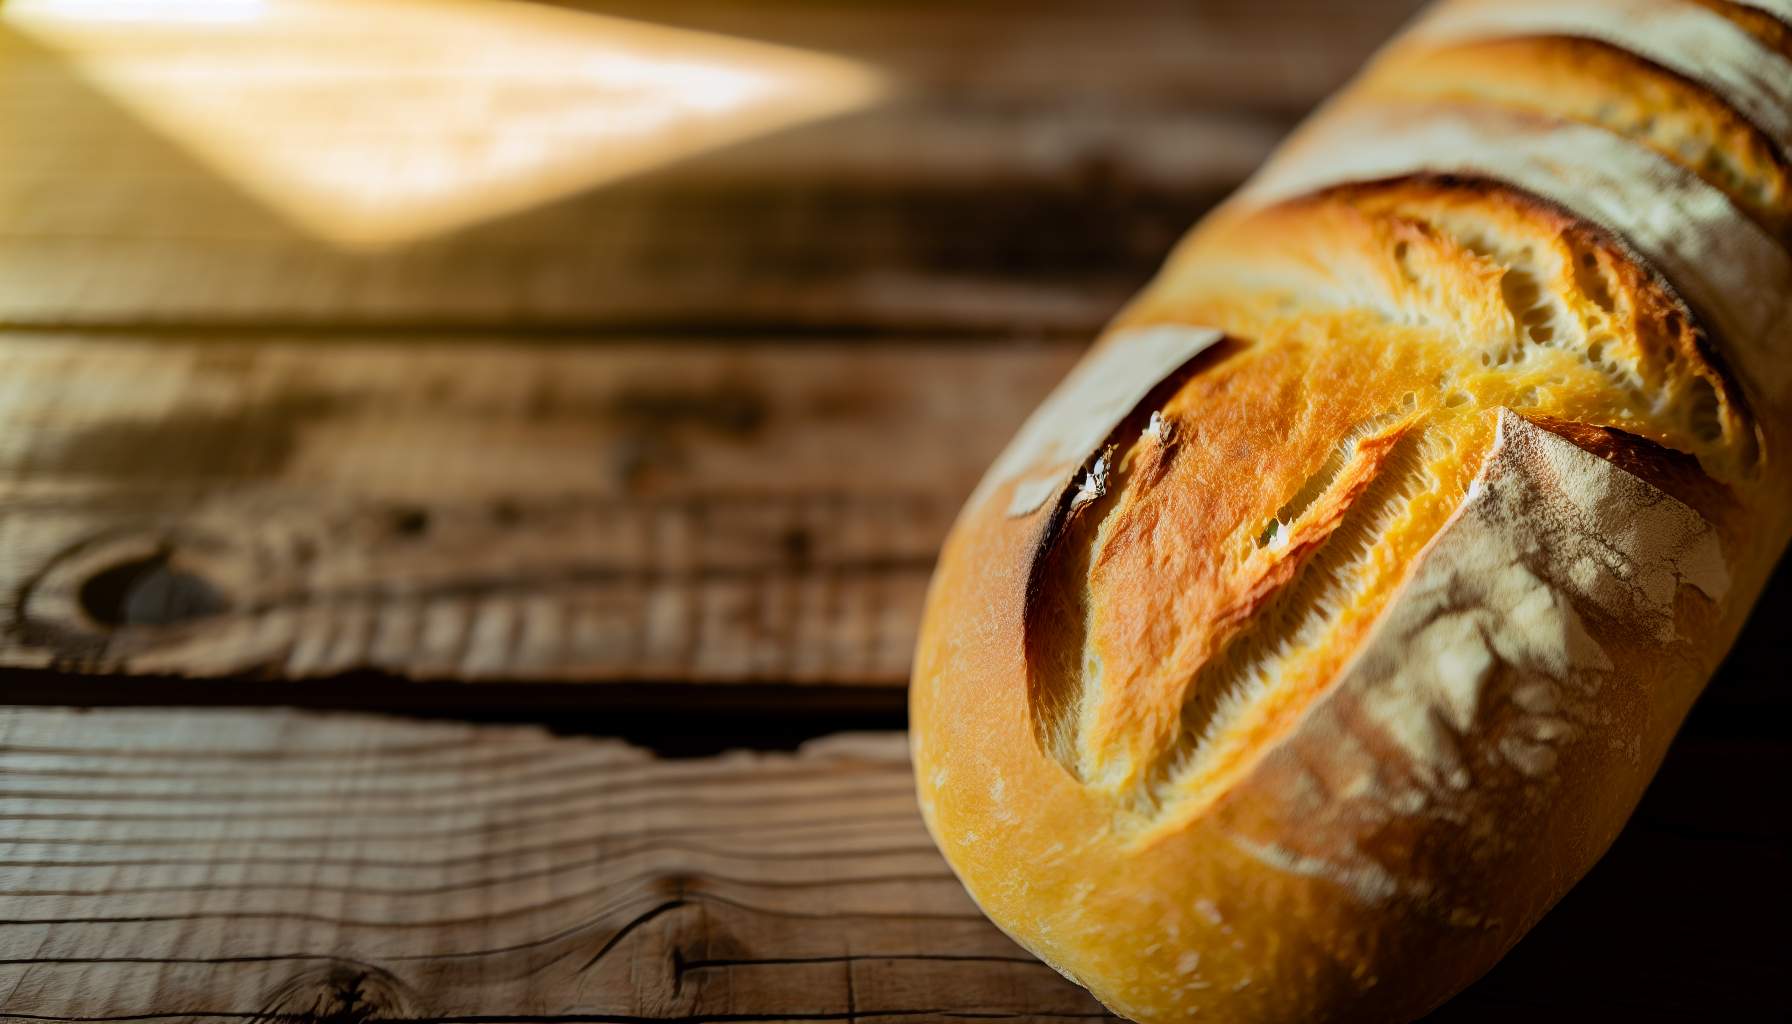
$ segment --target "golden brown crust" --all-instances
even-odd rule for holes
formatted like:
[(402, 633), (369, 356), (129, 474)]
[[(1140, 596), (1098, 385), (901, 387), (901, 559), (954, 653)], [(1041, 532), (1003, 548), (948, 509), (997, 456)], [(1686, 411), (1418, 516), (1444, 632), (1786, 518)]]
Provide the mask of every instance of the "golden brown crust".
[(1610, 426), (1539, 416), (1531, 419), (1539, 426), (1650, 484), (1692, 508), (1715, 524), (1734, 523), (1740, 518), (1734, 493), (1705, 472), (1692, 455)]
[[(1729, 644), (1788, 534), (1792, 482), (1777, 456), (1792, 430), (1785, 382), (1769, 378), (1776, 336), (1723, 334), (1654, 255), (1658, 236), (1580, 212), (1573, 188), (1548, 197), (1499, 175), (1417, 166), (1390, 178), (1341, 180), (1289, 198), (1241, 198), (1197, 228), (1097, 346), (1082, 377), (1132, 385), (1072, 388), (984, 483), (947, 542), (928, 600), (911, 693), (914, 755), (923, 812), (950, 863), (995, 922), (1117, 1010), (1142, 1021), (1382, 1021), (1414, 1018), (1484, 971), (1593, 863), (1623, 823), (1688, 706)], [(1659, 216), (1749, 228), (1749, 211), (1710, 180), (1685, 186)], [(1349, 114), (1420, 62), (1400, 47), (1328, 116)], [(1531, 42), (1500, 51), (1560, 83), (1559, 47)], [(1744, 132), (1700, 135), (1753, 172)], [(1695, 105), (1677, 114), (1695, 127), (1722, 123), (1722, 111)], [(1773, 317), (1737, 306), (1726, 325), (1770, 324)], [(1475, 106), (1414, 113), (1475, 124)], [(1625, 101), (1651, 104), (1667, 93), (1642, 88)], [(1756, 280), (1737, 267), (1707, 282)], [(1279, 161), (1316, 159), (1298, 144)], [(1509, 102), (1481, 89), (1472, 104)]]
[(1547, 36), (1493, 39), (1392, 53), (1360, 85), (1368, 94), (1448, 100), (1481, 100), (1594, 125), (1635, 140), (1727, 192), (1756, 222), (1782, 238), (1792, 237), (1792, 166), (1770, 136), (1724, 102), (1712, 89), (1612, 44), (1596, 39)]
[(1733, 22), (1769, 47), (1792, 60), (1792, 25), (1765, 10), (1726, 0), (1690, 0), (1695, 3)]

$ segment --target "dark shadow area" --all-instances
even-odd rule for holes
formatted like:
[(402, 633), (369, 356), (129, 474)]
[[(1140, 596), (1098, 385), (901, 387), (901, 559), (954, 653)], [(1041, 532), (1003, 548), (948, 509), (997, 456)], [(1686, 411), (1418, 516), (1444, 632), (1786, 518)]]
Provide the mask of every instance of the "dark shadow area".
[[(1783, 924), (1792, 910), (1792, 888), (1785, 879), (1792, 862), (1792, 801), (1784, 781), (1792, 777), (1792, 748), (1782, 731), (1779, 739), (1731, 740), (1684, 734), (1675, 743), (1633, 818), (1604, 858), (1487, 976), (1425, 1020), (1439, 1024), (1583, 1021), (1590, 996), (1604, 1004), (1603, 1020), (1642, 1022), (1787, 1020), (1792, 1009), (1784, 978), (1792, 957), (1792, 935)], [(1563, 1009), (1563, 994), (1577, 993), (1574, 1012)], [(1721, 971), (1690, 969), (1694, 964), (1723, 966)]]
[[(1792, 997), (1784, 983), (1792, 958), (1792, 932), (1783, 923), (1792, 917), (1792, 752), (1792, 639), (1784, 625), (1792, 615), (1792, 557), (1782, 559), (1730, 654), (1689, 715), (1630, 821), (1603, 859), (1488, 975), (1426, 1019), (1429, 1024), (1552, 1024), (1585, 1021), (1589, 993), (1604, 1001), (1603, 1019), (1636, 1022), (1792, 1020)], [(1721, 973), (1688, 969), (1692, 963), (1725, 965)], [(1562, 993), (1581, 993), (1572, 1011), (1563, 1009)]]
[[(370, 671), (311, 680), (218, 680), (147, 676), (82, 676), (46, 670), (9, 669), (0, 673), (3, 702), (18, 705), (94, 707), (285, 707), (309, 710), (379, 712), (416, 718), (538, 725), (558, 734), (619, 737), (668, 757), (704, 756), (732, 749), (791, 750), (808, 740), (843, 731), (899, 730), (906, 727), (906, 692), (895, 687), (845, 684), (694, 683), (671, 681), (586, 682), (505, 682), (412, 681)], [(249, 691), (261, 699), (246, 700)]]

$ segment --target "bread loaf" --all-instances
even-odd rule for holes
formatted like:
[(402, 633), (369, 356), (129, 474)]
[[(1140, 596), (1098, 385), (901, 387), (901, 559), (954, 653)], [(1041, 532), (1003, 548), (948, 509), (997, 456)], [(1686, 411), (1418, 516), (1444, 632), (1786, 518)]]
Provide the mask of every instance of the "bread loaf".
[(1733, 640), (1792, 526), (1792, 0), (1459, 0), (1435, 7), (1311, 120), (1242, 191), (1197, 227), (990, 469), (951, 533), (930, 591), (911, 689), (914, 768), (928, 827), (968, 890), (996, 924), (1118, 1012), (1141, 1021), (1405, 1021), (1419, 1016), (1486, 971), (1594, 863), (1622, 827), (1688, 708)]

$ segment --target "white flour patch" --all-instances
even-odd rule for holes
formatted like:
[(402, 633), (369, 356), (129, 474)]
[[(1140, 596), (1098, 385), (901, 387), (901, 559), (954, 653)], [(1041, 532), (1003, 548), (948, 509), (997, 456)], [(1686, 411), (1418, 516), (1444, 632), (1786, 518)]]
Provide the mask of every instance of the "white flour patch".
[[(1418, 557), (1363, 645), (1301, 729), (1307, 741), (1272, 755), (1284, 832), (1230, 837), (1241, 849), (1278, 870), (1335, 881), (1363, 904), (1436, 894), (1424, 868), (1407, 877), (1403, 862), (1381, 862), (1353, 840), (1400, 816), (1455, 823), (1472, 849), (1493, 850), (1524, 839), (1504, 832), (1481, 808), (1478, 774), (1503, 771), (1546, 798), (1570, 744), (1602, 735), (1600, 691), (1616, 667), (1587, 624), (1594, 619), (1628, 623), (1665, 649), (1678, 642), (1675, 611), (1690, 590), (1721, 601), (1730, 583), (1714, 528), (1694, 511), (1641, 479), (1502, 408), (1495, 440), (1469, 496)], [(1329, 798), (1322, 808), (1311, 807), (1303, 774), (1316, 768), (1327, 773)], [(1625, 750), (1641, 749), (1632, 735)]]
[(1509, 763), (1526, 775), (1544, 775), (1555, 763), (1553, 744), (1572, 738), (1573, 730), (1555, 712), (1565, 704), (1588, 697), (1614, 666), (1582, 620), (1581, 608), (1640, 625), (1665, 645), (1675, 637), (1675, 603), (1682, 584), (1720, 600), (1730, 584), (1714, 529), (1696, 512), (1631, 474), (1506, 410), (1501, 410), (1497, 436), (1473, 492), (1426, 550), (1339, 685), (1359, 691), (1365, 713), (1431, 780), (1447, 782), (1460, 773), (1459, 738), (1473, 730), (1494, 677), (1505, 676), (1507, 699), (1527, 713), (1526, 732), (1499, 746)]
[(1373, 904), (1385, 903), (1401, 892), (1402, 886), (1392, 874), (1375, 862), (1363, 857), (1337, 858), (1306, 856), (1274, 842), (1259, 842), (1233, 835), (1232, 842), (1246, 853), (1268, 866), (1293, 874), (1327, 880), (1343, 886), (1362, 902)]

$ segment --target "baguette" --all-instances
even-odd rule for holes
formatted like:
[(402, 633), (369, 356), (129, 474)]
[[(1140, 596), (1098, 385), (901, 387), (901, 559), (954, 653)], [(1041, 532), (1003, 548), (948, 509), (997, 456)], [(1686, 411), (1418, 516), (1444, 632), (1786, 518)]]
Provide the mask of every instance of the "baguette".
[(1792, 528), (1792, 154), (1792, 0), (1452, 0), (1428, 12), (1300, 130), (1247, 186), (1194, 229), (995, 463), (954, 525), (930, 589), (911, 687), (912, 750), (921, 806), (932, 835), (974, 899), (1012, 937), (1120, 1013), (1140, 1021), (1410, 1021), (1493, 965), (1602, 855), (1634, 807), (1686, 712), (1731, 644)]

